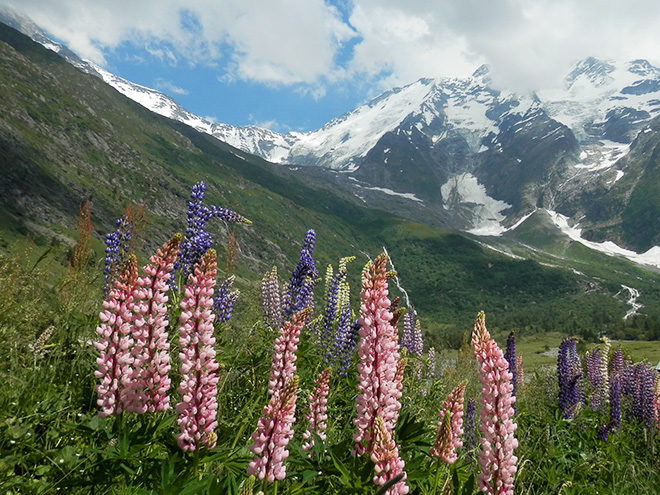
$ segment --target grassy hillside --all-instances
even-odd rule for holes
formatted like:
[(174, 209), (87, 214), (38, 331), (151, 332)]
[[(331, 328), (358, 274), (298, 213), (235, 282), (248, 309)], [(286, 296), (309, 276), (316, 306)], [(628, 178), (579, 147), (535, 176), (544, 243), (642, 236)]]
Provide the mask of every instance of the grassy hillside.
[[(482, 309), (490, 313), (492, 330), (590, 332), (597, 334), (624, 326), (625, 300), (615, 296), (620, 289), (620, 275), (585, 270), (579, 275), (569, 270), (503, 256), (465, 238), (379, 211), (367, 209), (333, 194), (331, 190), (303, 183), (293, 172), (241, 152), (209, 136), (152, 113), (116, 92), (97, 78), (81, 73), (62, 59), (6, 26), (0, 26), (0, 169), (0, 246), (9, 246), (30, 236), (42, 250), (53, 245), (62, 251), (61, 260), (66, 265), (66, 253), (75, 242), (75, 227), (80, 205), (89, 200), (95, 235), (96, 260), (102, 259), (102, 236), (110, 230), (127, 205), (144, 205), (148, 220), (140, 239), (143, 259), (173, 233), (185, 230), (186, 203), (192, 184), (202, 180), (207, 184), (206, 202), (237, 211), (254, 222), (250, 227), (210, 221), (209, 230), (216, 238), (222, 268), (229, 231), (234, 231), (238, 245), (238, 286), (249, 293), (256, 291), (262, 274), (275, 264), (284, 279), (296, 263), (304, 232), (313, 228), (318, 236), (315, 256), (320, 272), (343, 256), (358, 256), (349, 276), (357, 288), (361, 265), (386, 247), (399, 273), (399, 280), (422, 319), (425, 330), (440, 343), (459, 344), (475, 313)], [(655, 313), (649, 312), (647, 337), (658, 334)], [(648, 284), (657, 283), (658, 277), (648, 273)], [(651, 285), (644, 289), (644, 297), (651, 297)], [(598, 277), (598, 290), (591, 289)]]

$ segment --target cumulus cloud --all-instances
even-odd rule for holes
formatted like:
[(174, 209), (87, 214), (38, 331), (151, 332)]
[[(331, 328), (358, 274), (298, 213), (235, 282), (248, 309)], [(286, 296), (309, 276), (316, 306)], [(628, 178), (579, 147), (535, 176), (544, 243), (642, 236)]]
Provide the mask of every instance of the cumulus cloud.
[(495, 82), (508, 87), (533, 89), (555, 84), (566, 74), (573, 62), (588, 56), (622, 59), (644, 58), (660, 66), (660, 3), (655, 0), (506, 0), (407, 0), (272, 0), (261, 2), (238, 2), (230, 0), (199, 0), (193, 3), (182, 0), (93, 0), (0, 0), (0, 4), (12, 5), (84, 57), (103, 65), (107, 54), (124, 43), (132, 43), (169, 64), (204, 64), (218, 66), (218, 78), (223, 81), (244, 81), (308, 89), (298, 92), (323, 97), (323, 85), (369, 81), (376, 92), (424, 77), (467, 76), (482, 63), (489, 63)]

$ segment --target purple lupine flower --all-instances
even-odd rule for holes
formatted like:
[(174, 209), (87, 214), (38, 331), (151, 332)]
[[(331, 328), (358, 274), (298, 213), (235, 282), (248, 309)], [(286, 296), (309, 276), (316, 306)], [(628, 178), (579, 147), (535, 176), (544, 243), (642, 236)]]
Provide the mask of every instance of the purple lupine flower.
[(232, 290), (233, 283), (236, 277), (232, 275), (219, 285), (214, 296), (214, 301), (213, 310), (217, 317), (216, 321), (219, 323), (227, 322), (232, 317), (234, 304), (241, 292), (237, 290)]
[(571, 337), (563, 340), (559, 347), (557, 371), (559, 390), (559, 405), (563, 418), (568, 419), (573, 418), (583, 401), (583, 376), (581, 362), (576, 348), (577, 338)]
[(625, 360), (623, 351), (620, 347), (613, 352), (611, 362), (611, 367), (610, 376), (613, 376), (622, 372), (625, 366)]
[(613, 375), (610, 380), (609, 394), (610, 404), (610, 421), (613, 422), (613, 428), (619, 428), (621, 420), (621, 409), (620, 405), (621, 395), (621, 374)]
[(333, 275), (328, 286), (326, 305), (323, 321), (323, 325), (319, 337), (319, 344), (321, 348), (325, 353), (324, 361), (326, 365), (330, 365), (333, 360), (332, 343), (337, 332), (335, 325), (335, 317), (337, 313), (338, 293), (341, 284), (346, 275), (346, 271), (339, 271)]
[(116, 222), (116, 230), (106, 235), (105, 240), (104, 281), (104, 295), (107, 297), (120, 270), (130, 251), (131, 235), (131, 224), (129, 220), (126, 216), (122, 216)]
[(347, 376), (347, 372), (353, 357), (356, 346), (358, 341), (360, 325), (359, 320), (355, 320), (351, 325), (349, 322), (351, 313), (350, 309), (347, 305), (338, 320), (337, 329), (333, 346), (333, 363), (336, 363), (338, 375), (343, 377)]
[(415, 319), (414, 317), (415, 313), (413, 308), (409, 308), (405, 314), (403, 318), (403, 327), (401, 339), (401, 345), (402, 349), (406, 349), (409, 354), (413, 355), (415, 350), (414, 335), (414, 323)]
[(212, 218), (218, 218), (227, 222), (252, 224), (246, 218), (230, 210), (212, 205), (208, 206), (202, 205), (206, 187), (205, 182), (198, 182), (192, 188), (190, 198), (188, 202), (187, 226), (174, 270), (181, 270), (184, 281), (192, 271), (194, 266), (211, 247), (214, 239), (212, 235), (205, 230), (207, 222)]
[(98, 416), (104, 417), (122, 412), (123, 406), (121, 398), (123, 385), (123, 377), (130, 373), (133, 360), (130, 350), (133, 344), (131, 332), (134, 315), (130, 309), (133, 299), (133, 291), (137, 274), (137, 261), (134, 255), (129, 255), (119, 276), (114, 282), (114, 286), (103, 304), (103, 309), (99, 315), (100, 323), (96, 329), (99, 339), (94, 345), (99, 352), (99, 356), (96, 361), (98, 368), (95, 372), (95, 377), (101, 381), (95, 386), (98, 397), (97, 403), (101, 409)]
[(469, 398), (466, 405), (464, 419), (464, 429), (463, 444), (470, 454), (471, 455), (476, 446), (476, 425), (475, 421), (476, 413), (476, 402), (474, 398)]
[(413, 354), (420, 358), (422, 357), (424, 344), (423, 343), (423, 336), (419, 319), (416, 319), (414, 324), (413, 335)]
[[(516, 359), (515, 338), (515, 334), (512, 330), (509, 334), (507, 339), (505, 352), (504, 356), (508, 364), (508, 370), (512, 375), (513, 395), (516, 396), (517, 388), (517, 380)], [(514, 410), (517, 411), (516, 406), (514, 402)]]
[(654, 408), (655, 382), (657, 376), (657, 372), (645, 362), (641, 362), (625, 367), (622, 376), (622, 394), (627, 397), (629, 403), (631, 404), (630, 413), (631, 418), (636, 421), (643, 424), (649, 428), (653, 426), (655, 413)]
[(262, 280), (261, 289), (262, 310), (263, 318), (264, 328), (278, 328), (281, 326), (282, 310), (282, 306), (280, 289), (278, 275), (276, 265), (270, 271), (265, 274)]
[(176, 436), (179, 447), (184, 450), (192, 451), (201, 446), (214, 448), (217, 438), (214, 431), (217, 425), (217, 389), (219, 365), (215, 358), (216, 353), (213, 346), (215, 342), (213, 322), (215, 317), (212, 311), (213, 305), (213, 289), (217, 272), (216, 254), (214, 249), (210, 249), (203, 256), (190, 275), (183, 289), (184, 296), (180, 303), (182, 311), (180, 316), (179, 335), (181, 384), (178, 389), (181, 399), (176, 408), (180, 433)]
[(181, 238), (181, 234), (176, 234), (157, 251), (150, 259), (150, 264), (143, 267), (144, 275), (136, 279), (131, 306), (134, 315), (132, 333), (135, 345), (132, 350), (134, 360), (130, 374), (124, 376), (124, 391), (122, 398), (125, 410), (138, 413), (163, 411), (168, 409), (170, 400), (168, 393), (170, 388), (171, 381), (168, 375), (170, 368), (168, 334), (167, 329), (169, 322), (167, 312), (169, 281)]
[(284, 318), (288, 319), (294, 314), (308, 307), (313, 309), (313, 289), (315, 284), (315, 280), (318, 276), (313, 257), (313, 253), (315, 245), (315, 230), (308, 230), (306, 234), (300, 254), (299, 262), (292, 274), (286, 291), (283, 312)]
[(608, 387), (607, 364), (607, 354), (603, 354), (601, 348), (596, 347), (585, 354), (586, 375), (590, 388), (589, 405), (592, 410), (599, 411), (606, 405), (609, 386)]

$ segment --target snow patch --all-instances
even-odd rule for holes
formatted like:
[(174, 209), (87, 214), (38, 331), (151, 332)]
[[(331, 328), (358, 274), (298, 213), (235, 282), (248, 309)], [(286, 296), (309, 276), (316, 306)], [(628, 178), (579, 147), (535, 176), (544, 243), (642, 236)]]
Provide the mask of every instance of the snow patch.
[(660, 246), (655, 246), (644, 253), (638, 253), (621, 247), (610, 241), (602, 242), (593, 242), (582, 238), (581, 233), (582, 229), (578, 228), (578, 223), (574, 226), (569, 226), (568, 217), (550, 210), (546, 210), (550, 216), (554, 224), (566, 235), (571, 239), (580, 243), (590, 248), (604, 253), (611, 256), (621, 256), (638, 264), (652, 266), (660, 268)]
[(484, 185), (479, 183), (476, 177), (469, 173), (465, 173), (452, 176), (441, 188), (444, 209), (453, 209), (460, 206), (469, 208), (473, 215), (471, 221), (473, 227), (466, 232), (482, 236), (499, 236), (507, 229), (500, 224), (507, 218), (501, 213), (512, 206), (507, 203), (491, 198), (487, 193)]

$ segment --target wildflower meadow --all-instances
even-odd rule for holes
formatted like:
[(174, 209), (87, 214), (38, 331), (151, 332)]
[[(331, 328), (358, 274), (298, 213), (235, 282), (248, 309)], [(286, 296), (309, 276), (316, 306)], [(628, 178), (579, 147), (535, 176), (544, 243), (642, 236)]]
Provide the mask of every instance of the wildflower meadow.
[[(396, 274), (387, 253), (348, 253), (334, 265), (319, 267), (313, 253), (318, 240), (312, 227), (300, 241), (300, 256), (290, 274), (275, 265), (264, 274), (260, 286), (246, 296), (234, 288), (235, 274), (219, 269), (218, 246), (237, 242), (235, 238), (215, 240), (208, 227), (213, 221), (251, 225), (241, 214), (204, 202), (205, 184), (193, 185), (183, 227), (145, 260), (136, 248), (139, 221), (129, 211), (105, 237), (105, 258), (95, 264), (90, 246), (90, 208), (82, 209), (78, 243), (64, 271), (50, 273), (46, 254), (36, 258), (29, 247), (0, 257), (0, 492), (4, 494), (373, 494), (525, 494), (656, 493), (660, 478), (657, 452), (660, 421), (660, 379), (650, 363), (633, 361), (607, 337), (592, 345), (570, 336), (558, 343), (557, 367), (526, 370), (524, 356), (516, 353), (516, 334), (490, 335), (486, 308), (474, 308), (474, 326), (466, 329), (462, 347), (447, 359), (447, 351), (426, 346), (423, 315), (391, 285)], [(258, 298), (240, 317), (235, 309), (247, 297)]]

